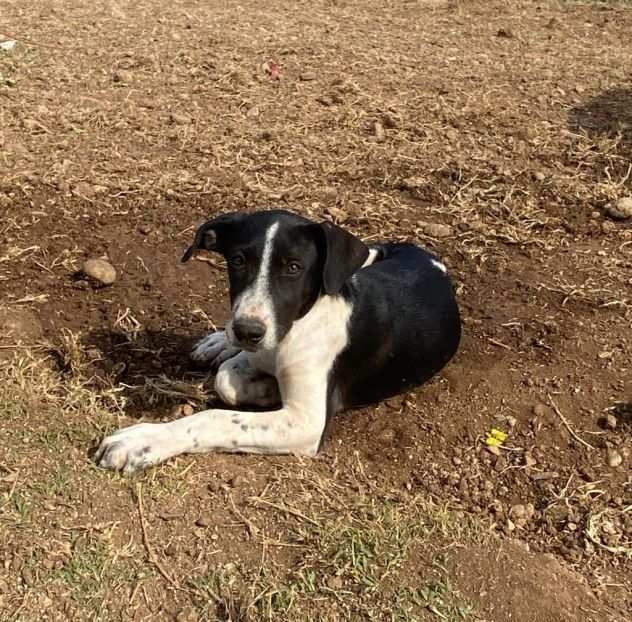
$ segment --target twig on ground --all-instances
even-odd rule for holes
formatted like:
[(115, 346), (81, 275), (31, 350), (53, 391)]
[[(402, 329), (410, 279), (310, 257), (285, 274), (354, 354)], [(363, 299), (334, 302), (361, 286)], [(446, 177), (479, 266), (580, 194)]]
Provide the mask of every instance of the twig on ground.
[(554, 401), (550, 394), (547, 394), (548, 399), (551, 406), (573, 438), (577, 441), (590, 449), (594, 450), (597, 448), (592, 445), (578, 436), (578, 435), (572, 428)]

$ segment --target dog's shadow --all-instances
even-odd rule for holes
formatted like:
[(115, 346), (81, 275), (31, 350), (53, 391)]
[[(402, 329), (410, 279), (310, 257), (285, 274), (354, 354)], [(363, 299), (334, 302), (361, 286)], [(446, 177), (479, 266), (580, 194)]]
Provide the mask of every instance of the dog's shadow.
[(115, 330), (96, 330), (87, 334), (77, 347), (61, 350), (58, 363), (63, 368), (73, 367), (86, 379), (89, 386), (102, 393), (112, 391), (127, 416), (134, 418), (154, 419), (159, 420), (181, 416), (187, 405), (196, 411), (205, 408), (221, 408), (222, 403), (213, 390), (213, 370), (195, 364), (189, 356), (194, 343), (205, 335), (201, 334), (193, 337), (189, 334), (147, 330), (131, 335)]
[[(614, 153), (620, 157), (614, 162), (615, 168), (620, 170), (610, 171), (611, 175), (624, 177), (628, 172), (628, 167), (632, 157), (632, 86), (628, 88), (617, 88), (608, 90), (572, 108), (568, 114), (568, 125), (571, 130), (582, 132), (596, 141), (603, 137), (618, 140)], [(632, 175), (627, 178), (627, 184), (632, 184)]]

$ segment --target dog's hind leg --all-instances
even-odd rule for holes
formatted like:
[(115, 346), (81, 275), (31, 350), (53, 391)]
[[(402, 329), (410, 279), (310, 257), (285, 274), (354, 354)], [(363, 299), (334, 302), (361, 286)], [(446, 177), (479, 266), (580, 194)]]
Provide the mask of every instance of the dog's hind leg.
[(191, 359), (197, 363), (207, 364), (213, 369), (218, 369), (224, 362), (238, 354), (241, 350), (230, 345), (227, 340), (225, 331), (217, 331), (208, 335), (196, 343), (190, 355)]
[(257, 370), (251, 365), (246, 352), (242, 352), (220, 364), (215, 380), (215, 389), (221, 399), (227, 404), (232, 406), (249, 405), (254, 405), (262, 407), (270, 407), (280, 404), (281, 400), (277, 381), (273, 376)]

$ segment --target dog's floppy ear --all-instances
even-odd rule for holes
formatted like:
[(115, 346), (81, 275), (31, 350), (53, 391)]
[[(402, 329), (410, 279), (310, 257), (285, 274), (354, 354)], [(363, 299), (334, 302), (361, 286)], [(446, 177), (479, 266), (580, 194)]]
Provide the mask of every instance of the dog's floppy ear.
[(369, 255), (369, 250), (363, 242), (345, 230), (329, 222), (324, 222), (314, 226), (318, 233), (322, 250), (324, 253), (323, 286), (325, 293), (330, 295), (339, 293), (347, 279), (364, 264)]
[(243, 214), (239, 213), (227, 213), (219, 216), (207, 222), (199, 227), (195, 235), (193, 243), (185, 252), (181, 260), (183, 263), (187, 261), (191, 258), (195, 251), (199, 249), (213, 251), (218, 251), (221, 243), (221, 238), (227, 234), (229, 228), (239, 223), (243, 219)]

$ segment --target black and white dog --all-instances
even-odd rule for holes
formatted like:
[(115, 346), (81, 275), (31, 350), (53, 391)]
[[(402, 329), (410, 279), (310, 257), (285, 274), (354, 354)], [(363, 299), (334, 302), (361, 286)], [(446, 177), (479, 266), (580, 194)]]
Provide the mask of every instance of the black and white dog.
[(422, 383), (441, 370), (456, 352), (460, 338), (460, 318), (451, 283), (444, 265), (428, 252), (408, 243), (391, 243), (369, 247), (346, 231), (328, 222), (317, 224), (286, 210), (223, 214), (201, 226), (181, 261), (187, 261), (198, 248), (223, 254), (228, 267), (232, 316), (225, 330), (210, 334), (196, 345), (191, 358), (216, 368), (215, 389), (224, 402), (232, 407), (252, 405), (265, 408), (262, 412), (210, 409), (167, 423), (144, 423), (121, 429), (102, 441), (95, 458), (101, 467), (133, 472), (183, 453), (207, 452), (212, 450), (277, 454), (292, 453), (314, 456), (320, 448), (327, 423), (338, 411), (375, 402)]

